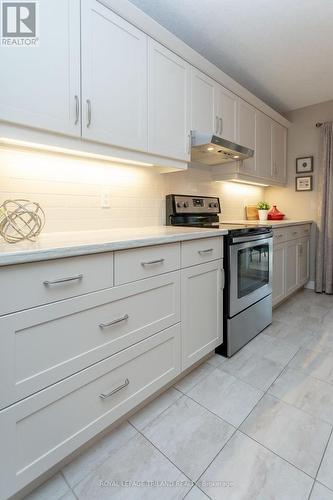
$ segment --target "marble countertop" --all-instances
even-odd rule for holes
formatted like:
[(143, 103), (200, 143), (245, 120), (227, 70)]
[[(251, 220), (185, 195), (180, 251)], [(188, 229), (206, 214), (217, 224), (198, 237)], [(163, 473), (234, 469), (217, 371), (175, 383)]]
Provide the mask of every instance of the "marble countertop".
[(222, 219), (221, 222), (222, 224), (249, 225), (259, 225), (277, 227), (284, 227), (303, 224), (309, 224), (313, 223), (313, 220), (293, 219), (286, 219), (277, 221), (271, 220), (264, 221), (254, 220), (226, 220)]
[(219, 228), (193, 228), (166, 226), (155, 226), (157, 227), (127, 228), (118, 228), (106, 230), (84, 231), (49, 233), (42, 233), (35, 242), (26, 241), (15, 244), (0, 243), (0, 266), (40, 261), (45, 260), (119, 250), (152, 245), (218, 236), (222, 236), (228, 233), (227, 229)]

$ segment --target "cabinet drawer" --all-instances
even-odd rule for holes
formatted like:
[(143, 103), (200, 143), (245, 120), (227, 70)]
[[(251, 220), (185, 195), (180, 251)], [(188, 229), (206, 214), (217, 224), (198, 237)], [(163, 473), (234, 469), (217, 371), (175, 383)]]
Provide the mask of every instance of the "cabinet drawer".
[(181, 267), (188, 267), (194, 265), (203, 263), (214, 260), (219, 259), (223, 257), (223, 237), (212, 237), (210, 238), (203, 238), (203, 239), (187, 241), (182, 243), (181, 248)]
[(286, 228), (287, 236), (287, 240), (291, 240), (299, 238), (309, 236), (310, 238), (310, 225), (308, 224), (303, 224), (305, 225), (300, 225), (288, 227)]
[(278, 229), (273, 229), (273, 242), (274, 244), (278, 244), (286, 241), (287, 239), (287, 233), (286, 229), (288, 228), (276, 228)]
[(180, 329), (178, 324), (86, 369), (0, 412), (0, 461), (2, 465), (0, 472), (0, 498), (7, 498), (54, 465), (167, 383), (180, 373)]
[(0, 315), (33, 307), (40, 305), (57, 301), (113, 286), (113, 254), (108, 252), (103, 254), (91, 255), (25, 264), (0, 267), (0, 281), (2, 291), (0, 305)]
[(0, 409), (83, 369), (90, 365), (138, 342), (180, 321), (180, 277), (178, 272), (174, 272), (133, 283), (113, 288), (17, 313), (0, 318), (0, 327), (2, 347), (0, 354)]
[(115, 284), (118, 285), (146, 278), (152, 276), (176, 270), (180, 268), (180, 243), (171, 243), (173, 244), (158, 245), (115, 252)]

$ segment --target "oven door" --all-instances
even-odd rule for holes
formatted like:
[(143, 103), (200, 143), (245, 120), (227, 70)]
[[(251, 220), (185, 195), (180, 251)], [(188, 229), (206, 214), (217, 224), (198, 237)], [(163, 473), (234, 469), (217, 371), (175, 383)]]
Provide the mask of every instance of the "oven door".
[(261, 299), (272, 293), (272, 237), (271, 237), (231, 244), (229, 248), (230, 277), (229, 302), (229, 317), (232, 317)]

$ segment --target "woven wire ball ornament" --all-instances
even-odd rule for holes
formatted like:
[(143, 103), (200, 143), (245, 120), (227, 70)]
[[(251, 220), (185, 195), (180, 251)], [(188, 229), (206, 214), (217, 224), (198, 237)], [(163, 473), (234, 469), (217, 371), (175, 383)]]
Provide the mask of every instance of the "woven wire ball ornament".
[(0, 235), (9, 243), (15, 243), (24, 240), (34, 241), (43, 229), (45, 222), (45, 213), (39, 204), (25, 199), (16, 199), (14, 200), (6, 200), (0, 207)]

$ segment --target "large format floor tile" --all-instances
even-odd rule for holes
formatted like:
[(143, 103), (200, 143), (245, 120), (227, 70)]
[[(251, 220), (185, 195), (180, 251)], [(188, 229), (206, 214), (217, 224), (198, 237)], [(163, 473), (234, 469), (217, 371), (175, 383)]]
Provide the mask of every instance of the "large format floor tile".
[(329, 443), (326, 450), (321, 466), (319, 470), (317, 479), (332, 490), (333, 490), (333, 435), (332, 435)]
[(207, 376), (214, 370), (214, 366), (208, 362), (205, 362), (193, 370), (187, 375), (175, 384), (176, 389), (180, 390), (181, 392), (186, 393), (194, 387), (198, 383)]
[(287, 368), (274, 383), (268, 391), (278, 398), (299, 408), (333, 425), (333, 387), (332, 385), (314, 378), (302, 372)]
[(250, 351), (262, 357), (270, 359), (278, 364), (282, 365), (286, 365), (290, 361), (297, 351), (298, 347), (283, 340), (271, 337), (262, 333), (251, 341), (250, 343), (246, 345), (243, 349), (244, 350)]
[(183, 395), (181, 392), (173, 388), (170, 388), (147, 405), (141, 410), (135, 413), (129, 420), (137, 429), (142, 430), (146, 426), (159, 415), (167, 408)]
[(231, 436), (235, 429), (230, 425), (211, 413), (207, 410), (186, 396), (178, 400), (143, 430), (143, 434), (164, 454), (191, 479), (196, 480), (210, 463)]
[[(111, 455), (107, 461), (94, 472), (88, 476), (75, 487), (74, 491), (79, 500), (107, 500), (111, 499), (132, 500), (156, 500), (157, 496), (161, 500), (167, 499), (174, 500), (183, 498), (192, 485), (182, 473), (151, 444), (142, 436), (142, 435), (138, 434), (131, 439), (121, 448)], [(169, 487), (163, 486), (158, 487), (158, 484), (169, 484)]]
[(251, 385), (265, 392), (283, 370), (283, 366), (268, 358), (259, 356), (254, 352), (242, 349), (231, 358), (221, 365), (221, 369)]
[(333, 354), (327, 354), (324, 352), (320, 352), (302, 348), (297, 353), (291, 361), (289, 365), (290, 368), (301, 371), (321, 380), (333, 384)]
[(287, 324), (281, 323), (281, 326), (278, 330), (267, 332), (267, 335), (277, 339), (285, 341), (289, 343), (298, 347), (306, 346), (309, 342), (315, 340), (315, 333), (309, 328), (304, 327), (300, 328), (298, 324)]
[(331, 433), (332, 427), (328, 424), (282, 401), (278, 400), (271, 396), (265, 395), (242, 425), (240, 429), (252, 438), (313, 477), (316, 475), (324, 452)]
[(313, 338), (308, 342), (307, 347), (309, 349), (322, 352), (333, 355), (333, 323), (330, 327), (323, 325), (316, 330)]
[(200, 479), (200, 487), (214, 500), (307, 500), (313, 481), (310, 477), (286, 462), (248, 437), (237, 431), (218, 456)]
[(69, 500), (70, 496), (68, 495), (73, 495), (61, 474), (58, 473), (27, 496), (26, 495), (25, 500)]
[(109, 434), (105, 436), (67, 465), (62, 471), (69, 485), (73, 487), (80, 481), (106, 461), (111, 454), (115, 453), (130, 439), (137, 435), (137, 431), (128, 423), (124, 423)]
[(238, 427), (247, 416), (263, 395), (263, 392), (245, 383), (220, 369), (216, 369), (207, 377), (198, 384), (188, 393), (190, 397), (211, 411), (236, 427)]
[(333, 491), (329, 489), (317, 482), (316, 481), (312, 492), (310, 498), (310, 500), (333, 500)]

